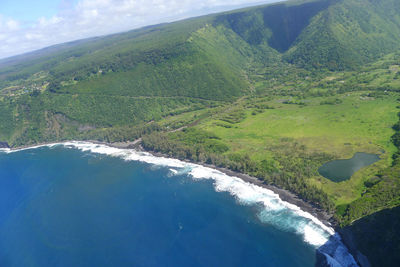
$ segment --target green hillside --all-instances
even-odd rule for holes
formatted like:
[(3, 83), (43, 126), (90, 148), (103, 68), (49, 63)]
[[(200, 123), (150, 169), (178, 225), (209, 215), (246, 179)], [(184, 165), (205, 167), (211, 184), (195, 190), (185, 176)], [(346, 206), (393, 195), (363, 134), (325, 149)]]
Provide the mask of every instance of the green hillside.
[[(178, 158), (216, 165), (255, 176), (267, 183), (287, 189), (331, 214), (338, 225), (356, 229), (355, 239), (362, 240), (360, 233), (372, 220), (377, 212), (397, 207), (400, 203), (399, 157), (400, 41), (400, 2), (396, 0), (310, 0), (283, 2), (238, 10), (143, 28), (133, 31), (58, 45), (28, 54), (0, 60), (0, 144), (5, 141), (12, 147), (65, 140), (94, 140), (110, 142), (126, 142), (142, 138), (142, 145), (145, 149), (164, 153)], [(351, 158), (356, 152), (376, 153), (382, 157), (380, 161), (355, 173), (347, 182), (335, 183), (321, 176), (317, 169), (324, 163), (333, 159)], [(372, 253), (372, 247), (360, 246), (363, 254)], [(385, 221), (392, 212), (385, 213)]]
[[(45, 121), (57, 120), (57, 114), (64, 116), (72, 123), (57, 122), (69, 130), (57, 130), (57, 136), (70, 138), (74, 136), (73, 132), (80, 128), (108, 128), (115, 125), (130, 127), (146, 122), (160, 119), (168, 115), (213, 105), (217, 102), (233, 101), (242, 96), (271, 89), (271, 81), (279, 82), (323, 73), (327, 70), (350, 70), (396, 50), (400, 43), (400, 18), (395, 11), (399, 4), (395, 1), (382, 1), (353, 0), (339, 1), (322, 0), (318, 1), (294, 1), (245, 9), (172, 23), (148, 27), (125, 33), (79, 41), (56, 46), (28, 54), (0, 61), (0, 86), (4, 109), (8, 111), (3, 115), (7, 123), (3, 124), (4, 133), (0, 133), (3, 140), (15, 145), (40, 141), (49, 141), (54, 139), (52, 124)], [(294, 73), (295, 77), (279, 76), (287, 70)], [(149, 108), (149, 112), (136, 108), (144, 105)]]
[(362, 0), (347, 0), (345, 1), (337, 1), (328, 8), (313, 18), (310, 24), (302, 33), (297, 40), (294, 46), (292, 46), (285, 56), (288, 61), (305, 67), (326, 68), (333, 70), (344, 69), (353, 69), (360, 65), (371, 61), (399, 48), (400, 23), (399, 8), (399, 2), (394, 0), (384, 1)]

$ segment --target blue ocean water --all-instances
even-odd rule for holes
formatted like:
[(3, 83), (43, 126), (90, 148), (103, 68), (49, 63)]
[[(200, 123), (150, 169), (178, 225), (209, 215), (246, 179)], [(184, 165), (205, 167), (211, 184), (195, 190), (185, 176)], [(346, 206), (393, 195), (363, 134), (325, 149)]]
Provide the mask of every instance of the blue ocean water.
[[(272, 210), (267, 215), (265, 205), (247, 203), (237, 194), (220, 189), (212, 179), (198, 179), (190, 166), (168, 166), (164, 164), (151, 164), (121, 157), (124, 152), (111, 149), (110, 153), (96, 153), (92, 150), (60, 146), (31, 149), (12, 153), (0, 153), (0, 266), (314, 266), (316, 246), (310, 243), (300, 231), (294, 231), (289, 227), (279, 227), (279, 220), (284, 220), (285, 213), (290, 224), (298, 224), (308, 226), (314, 223), (305, 218), (303, 223), (289, 211)], [(275, 215), (278, 220), (278, 224), (264, 218)], [(131, 153), (131, 159), (141, 156)], [(230, 182), (230, 188), (235, 187), (235, 183)]]

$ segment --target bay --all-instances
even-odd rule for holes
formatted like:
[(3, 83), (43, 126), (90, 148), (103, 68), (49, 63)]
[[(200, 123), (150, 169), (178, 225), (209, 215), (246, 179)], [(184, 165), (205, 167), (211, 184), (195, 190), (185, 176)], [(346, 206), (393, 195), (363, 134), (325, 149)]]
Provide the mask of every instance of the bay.
[[(310, 242), (310, 237), (317, 240), (329, 238), (329, 234), (309, 218), (302, 217), (282, 204), (273, 194), (262, 203), (257, 199), (250, 199), (266, 193), (254, 191), (247, 197), (246, 189), (237, 189), (247, 185), (234, 180), (226, 184), (210, 179), (199, 179), (202, 169), (173, 160), (167, 164), (148, 164), (158, 158), (133, 153), (124, 157), (120, 156), (125, 152), (109, 148), (111, 153), (98, 153), (85, 147), (51, 146), (10, 153), (0, 153), (0, 266), (314, 266), (316, 250), (320, 244)], [(147, 163), (135, 160), (126, 160), (130, 157), (148, 158)]]

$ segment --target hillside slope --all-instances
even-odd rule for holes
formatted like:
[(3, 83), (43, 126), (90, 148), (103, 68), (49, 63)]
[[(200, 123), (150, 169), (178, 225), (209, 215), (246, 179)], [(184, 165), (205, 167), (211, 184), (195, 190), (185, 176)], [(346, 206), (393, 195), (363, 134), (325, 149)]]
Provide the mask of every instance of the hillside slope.
[(288, 61), (305, 67), (328, 68), (332, 70), (345, 69), (353, 69), (361, 65), (376, 59), (399, 48), (400, 24), (400, 17), (398, 11), (400, 9), (399, 2), (394, 0), (383, 1), (367, 0), (346, 0), (344, 1), (338, 1), (322, 12), (313, 18), (310, 24), (302, 33), (297, 40), (294, 46), (289, 50), (285, 56)]
[[(399, 133), (400, 127), (396, 124), (400, 86), (400, 2), (396, 0), (309, 0), (305, 1), (291, 1), (243, 9), (144, 28), (124, 33), (68, 43), (0, 61), (0, 146), (8, 145), (12, 147), (65, 140), (94, 140), (110, 142), (132, 141), (141, 138), (145, 148), (180, 158), (209, 163), (256, 176), (266, 182), (289, 190), (335, 216), (335, 220), (343, 226), (353, 225), (355, 229), (367, 229), (372, 219), (361, 220), (359, 228), (357, 221), (382, 210), (396, 207), (400, 204), (398, 165)], [(337, 184), (321, 176), (317, 168), (327, 160), (349, 158), (359, 151), (380, 154), (381, 161), (354, 174), (348, 181)], [(363, 246), (363, 254), (373, 253), (373, 247)], [(355, 237), (361, 239), (360, 230)]]
[[(15, 145), (69, 138), (80, 134), (82, 128), (90, 130), (110, 128), (114, 126), (131, 127), (141, 123), (158, 120), (165, 116), (210, 106), (218, 102), (231, 101), (249, 92), (250, 86), (246, 72), (253, 54), (251, 47), (228, 29), (208, 24), (210, 18), (206, 17), (192, 21), (154, 27), (133, 32), (79, 43), (72, 50), (70, 44), (51, 49), (56, 51), (44, 56), (43, 51), (37, 56), (31, 54), (32, 59), (29, 63), (14, 59), (14, 63), (6, 62), (7, 67), (1, 68), (3, 101), (1, 103), (5, 112), (1, 115), (4, 122), (0, 135), (1, 139)], [(103, 139), (103, 133), (98, 138)]]
[[(395, 10), (399, 5), (397, 1), (347, 0), (342, 1), (328, 0), (313, 1), (294, 1), (245, 9), (144, 28), (125, 33), (73, 42), (0, 61), (0, 90), (3, 100), (1, 104), (4, 111), (0, 119), (4, 121), (0, 135), (1, 140), (13, 145), (73, 137), (81, 129), (102, 129), (114, 126), (130, 127), (142, 123), (160, 119), (168, 115), (213, 105), (217, 102), (233, 101), (239, 97), (253, 93), (256, 88), (254, 84), (260, 77), (254, 78), (259, 68), (268, 68), (275, 73), (263, 79), (274, 79), (289, 68), (295, 72), (307, 76), (307, 70), (330, 70), (352, 69), (398, 48), (400, 43), (400, 19)], [(149, 108), (140, 110), (139, 106)]]

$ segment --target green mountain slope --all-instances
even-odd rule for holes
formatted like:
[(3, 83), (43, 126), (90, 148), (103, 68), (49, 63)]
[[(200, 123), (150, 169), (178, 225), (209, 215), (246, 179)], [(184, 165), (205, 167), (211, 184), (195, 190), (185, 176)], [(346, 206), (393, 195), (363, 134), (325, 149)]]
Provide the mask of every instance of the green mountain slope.
[(345, 69), (353, 69), (362, 64), (367, 63), (399, 48), (400, 25), (399, 14), (395, 11), (399, 9), (399, 1), (350, 0), (339, 1), (313, 18), (310, 24), (302, 33), (297, 40), (294, 46), (286, 53), (285, 57), (288, 61), (305, 67), (328, 68), (332, 70)]
[[(400, 48), (400, 29), (399, 2), (394, 0), (383, 1), (367, 0), (312, 0), (308, 1), (292, 1), (249, 8), (172, 23), (152, 26), (120, 34), (68, 43), (0, 61), (0, 100), (1, 112), (0, 140), (14, 145), (73, 138), (93, 138), (102, 140), (117, 127), (128, 129), (152, 122), (157, 122), (167, 117), (235, 101), (243, 96), (266, 94), (305, 94), (310, 90), (303, 78), (321, 79), (328, 74), (327, 70), (353, 70), (367, 62), (371, 62)], [(126, 140), (125, 134), (113, 136), (112, 140)], [(342, 91), (350, 90), (339, 84)], [(394, 87), (389, 84), (386, 88)]]
[[(103, 91), (105, 86), (119, 87), (122, 91), (124, 86), (117, 81), (129, 77), (139, 82), (128, 85), (138, 85), (123, 92), (128, 95), (167, 96), (175, 95), (205, 98), (210, 93), (209, 99), (237, 97), (246, 92), (245, 79), (241, 73), (249, 60), (254, 63), (287, 62), (309, 69), (313, 68), (334, 70), (353, 69), (361, 64), (370, 62), (400, 47), (400, 18), (396, 11), (400, 5), (397, 1), (347, 0), (320, 0), (318, 1), (295, 1), (264, 6), (197, 18), (175, 23), (149, 27), (126, 33), (74, 42), (46, 49), (26, 55), (0, 61), (0, 86), (4, 88), (21, 80), (29, 80), (34, 74), (42, 73), (42, 82), (49, 82), (49, 89), (55, 91), (72, 83), (90, 80), (90, 87), (86, 83), (75, 85), (78, 89), (83, 87)], [(204, 83), (201, 87), (198, 82), (189, 83), (184, 82), (198, 78)], [(151, 68), (158, 76), (150, 75), (146, 76)], [(223, 87), (233, 88), (230, 95)], [(214, 86), (222, 92), (206, 89)], [(96, 89), (96, 83), (104, 86)], [(201, 31), (203, 36), (199, 37)]]
[(293, 2), (275, 4), (260, 8), (244, 10), (240, 12), (233, 12), (229, 14), (220, 16), (217, 19), (218, 23), (223, 23), (226, 27), (230, 28), (250, 44), (255, 45), (267, 44), (272, 48), (282, 53), (287, 51), (292, 45), (301, 33), (309, 24), (312, 18), (320, 12), (329, 7), (332, 1), (291, 1)]
[[(6, 142), (12, 147), (65, 140), (94, 140), (110, 142), (132, 141), (141, 137), (144, 148), (180, 158), (209, 163), (256, 176), (266, 182), (289, 190), (318, 207), (330, 212), (341, 226), (349, 226), (362, 250), (375, 263), (376, 257), (370, 255), (377, 245), (370, 246), (363, 244), (362, 234), (370, 225), (375, 226), (375, 212), (400, 206), (399, 171), (400, 127), (396, 124), (400, 86), (400, 0), (299, 0), (248, 8), (139, 29), (133, 31), (58, 45), (16, 57), (0, 60), (0, 147)], [(327, 160), (348, 158), (360, 151), (381, 154), (381, 161), (354, 174), (350, 180), (337, 184), (319, 175), (317, 168)], [(397, 208), (387, 213), (383, 212), (385, 218), (397, 218)], [(379, 223), (380, 233), (385, 231)]]
[[(2, 104), (8, 112), (2, 114), (2, 118), (8, 122), (3, 124), (4, 131), (0, 135), (1, 139), (14, 145), (54, 140), (61, 138), (73, 138), (79, 134), (79, 128), (92, 129), (102, 129), (119, 126), (128, 128), (142, 123), (161, 119), (162, 117), (214, 105), (216, 101), (231, 101), (249, 92), (250, 86), (246, 72), (253, 54), (252, 48), (229, 29), (209, 24), (211, 16), (188, 21), (153, 27), (118, 35), (55, 47), (47, 54), (43, 51), (29, 55), (31, 61), (25, 62), (17, 58), (5, 60), (2, 64), (8, 66), (1, 68), (3, 100)], [(68, 119), (59, 122), (59, 114)], [(53, 129), (55, 124), (60, 125), (59, 129)]]
[[(242, 95), (246, 92), (248, 85), (244, 79), (244, 74), (240, 71), (244, 69), (248, 54), (245, 49), (252, 51), (243, 42), (224, 28), (218, 27), (217, 28), (204, 26), (204, 27), (192, 33), (191, 37), (185, 43), (163, 51), (153, 50), (142, 56), (146, 58), (132, 58), (131, 63), (124, 62), (127, 66), (117, 65), (118, 71), (109, 71), (105, 65), (100, 71), (104, 73), (93, 78), (84, 78), (76, 84), (65, 86), (60, 89), (54, 89), (57, 93), (100, 94), (127, 96), (162, 96), (166, 97), (181, 96), (214, 100), (230, 100)], [(241, 48), (236, 49), (235, 45)]]

